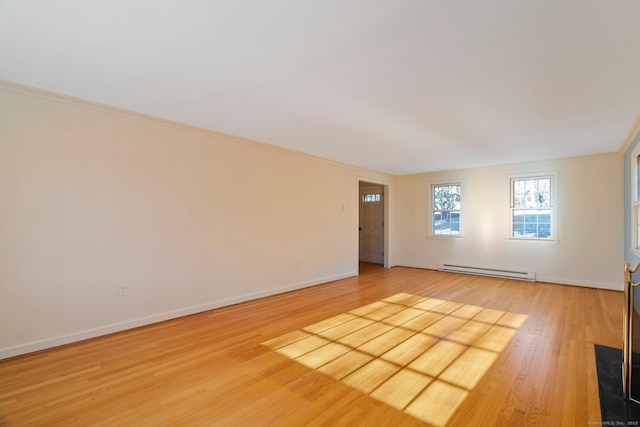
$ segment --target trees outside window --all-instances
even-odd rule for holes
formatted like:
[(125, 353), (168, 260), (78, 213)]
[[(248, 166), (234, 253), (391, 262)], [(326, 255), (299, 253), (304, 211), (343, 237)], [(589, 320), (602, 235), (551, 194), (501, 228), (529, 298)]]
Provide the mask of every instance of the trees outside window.
[(516, 178), (511, 178), (511, 237), (518, 238), (550, 239), (552, 235), (552, 211), (553, 207), (552, 200), (553, 176), (542, 176), (544, 177)]
[(432, 185), (432, 234), (439, 235), (460, 235), (461, 231), (461, 183), (451, 183), (449, 184), (442, 184)]

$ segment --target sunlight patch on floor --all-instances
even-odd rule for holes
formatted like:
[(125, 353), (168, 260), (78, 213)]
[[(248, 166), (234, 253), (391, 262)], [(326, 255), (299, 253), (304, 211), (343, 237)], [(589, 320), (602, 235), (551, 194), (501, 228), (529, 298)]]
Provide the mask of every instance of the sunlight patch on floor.
[(309, 368), (317, 370), (384, 403), (435, 426), (445, 425), (455, 411), (494, 363), (526, 320), (527, 315), (403, 293), (401, 293), (316, 323), (261, 344)]

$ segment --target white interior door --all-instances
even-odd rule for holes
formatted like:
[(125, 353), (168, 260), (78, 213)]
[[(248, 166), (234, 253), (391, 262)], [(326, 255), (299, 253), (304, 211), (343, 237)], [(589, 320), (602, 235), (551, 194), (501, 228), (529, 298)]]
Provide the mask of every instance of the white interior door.
[(368, 262), (382, 264), (384, 263), (384, 194), (382, 185), (374, 187), (366, 187), (360, 188), (359, 217), (359, 261)]

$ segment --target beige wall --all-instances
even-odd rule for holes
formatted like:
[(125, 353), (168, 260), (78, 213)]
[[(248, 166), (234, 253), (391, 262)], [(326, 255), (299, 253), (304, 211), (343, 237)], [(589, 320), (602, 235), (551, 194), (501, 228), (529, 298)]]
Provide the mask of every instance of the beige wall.
[[(265, 145), (93, 106), (8, 85), (0, 85), (0, 273), (0, 358), (245, 300), (357, 274), (357, 216), (358, 178), (394, 185), (394, 176), (360, 169)], [(119, 298), (118, 289), (121, 284), (129, 285), (129, 296)]]
[[(266, 295), (307, 286), (357, 274), (358, 244), (358, 180), (386, 185), (387, 264), (437, 268), (439, 262), (454, 262), (477, 266), (536, 270), (539, 280), (621, 290), (623, 219), (622, 156), (611, 154), (537, 163), (396, 177), (269, 146), (92, 105), (0, 83), (0, 358), (11, 356)], [(511, 241), (508, 237), (508, 174), (555, 170), (559, 173), (559, 241), (554, 243)], [(463, 177), (465, 188), (466, 238), (449, 240), (427, 238), (427, 195), (430, 182)], [(126, 283), (130, 295), (119, 298), (117, 289)]]
[[(397, 178), (397, 242), (396, 263), (402, 265), (435, 268), (442, 262), (482, 267), (534, 271), (540, 281), (622, 290), (623, 240), (623, 165), (622, 154), (614, 153), (542, 162), (404, 176)], [(558, 242), (522, 241), (509, 239), (509, 177), (513, 174), (542, 172), (557, 171), (559, 188), (558, 217)], [(464, 193), (465, 237), (448, 239), (428, 237), (428, 197), (430, 182), (464, 179)]]

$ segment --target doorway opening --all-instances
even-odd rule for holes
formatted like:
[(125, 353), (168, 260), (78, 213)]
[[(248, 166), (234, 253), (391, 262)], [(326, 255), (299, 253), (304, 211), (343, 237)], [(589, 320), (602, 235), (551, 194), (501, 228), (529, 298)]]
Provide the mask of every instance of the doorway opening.
[(359, 263), (377, 264), (381, 266), (387, 266), (385, 219), (386, 206), (385, 199), (387, 191), (387, 186), (378, 183), (363, 181), (359, 181), (358, 220), (358, 229)]

